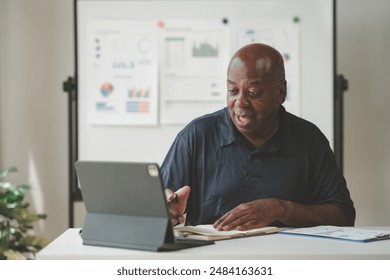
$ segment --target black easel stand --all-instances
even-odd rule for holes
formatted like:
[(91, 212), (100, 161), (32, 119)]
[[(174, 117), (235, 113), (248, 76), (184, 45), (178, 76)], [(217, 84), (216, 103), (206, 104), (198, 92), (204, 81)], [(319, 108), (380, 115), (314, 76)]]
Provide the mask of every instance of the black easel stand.
[(68, 129), (69, 161), (68, 165), (69, 171), (69, 220), (68, 222), (71, 229), (74, 225), (74, 202), (82, 200), (80, 189), (78, 188), (77, 179), (74, 167), (74, 163), (77, 159), (77, 110), (76, 81), (74, 77), (68, 77), (68, 79), (63, 82), (63, 91), (68, 93)]
[(334, 146), (334, 151), (337, 163), (343, 172), (343, 146), (344, 136), (343, 138), (344, 129), (343, 124), (344, 120), (343, 116), (344, 98), (344, 93), (348, 88), (348, 80), (345, 79), (343, 75), (337, 75), (335, 80), (334, 101), (334, 133), (335, 137)]

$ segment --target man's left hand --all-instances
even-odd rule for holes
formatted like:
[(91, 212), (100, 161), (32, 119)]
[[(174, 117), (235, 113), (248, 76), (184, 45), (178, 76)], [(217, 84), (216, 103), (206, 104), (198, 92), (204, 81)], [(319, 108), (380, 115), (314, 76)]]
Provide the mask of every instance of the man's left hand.
[(214, 223), (214, 227), (218, 230), (227, 231), (235, 229), (238, 230), (247, 230), (249, 229), (267, 226), (277, 219), (282, 215), (283, 207), (281, 201), (277, 199), (271, 198), (261, 199), (241, 204), (236, 207), (225, 214), (219, 219)]

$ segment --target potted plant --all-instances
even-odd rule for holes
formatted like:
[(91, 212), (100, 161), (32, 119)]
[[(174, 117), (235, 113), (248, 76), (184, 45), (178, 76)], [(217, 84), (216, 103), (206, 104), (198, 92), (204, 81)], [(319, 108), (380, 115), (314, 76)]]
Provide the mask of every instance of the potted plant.
[(9, 182), (4, 181), (4, 178), (11, 172), (15, 172), (18, 170), (14, 167), (10, 167), (0, 170), (0, 259), (35, 259), (35, 253), (44, 247), (47, 243), (44, 238), (33, 235), (32, 231), (34, 222), (40, 219), (46, 218), (46, 214), (37, 214), (29, 209), (29, 204), (24, 201), (25, 192), (30, 189), (30, 185), (21, 185), (15, 186)]

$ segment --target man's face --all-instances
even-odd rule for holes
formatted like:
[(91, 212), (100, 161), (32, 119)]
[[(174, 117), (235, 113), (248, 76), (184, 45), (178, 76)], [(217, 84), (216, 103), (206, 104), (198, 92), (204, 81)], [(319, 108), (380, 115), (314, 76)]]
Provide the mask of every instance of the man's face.
[(275, 74), (270, 72), (270, 61), (265, 58), (261, 58), (256, 61), (243, 62), (240, 58), (235, 58), (228, 69), (227, 86), (227, 104), (231, 118), (234, 124), (241, 133), (248, 137), (265, 137), (269, 131), (273, 129), (277, 123), (277, 119), (279, 107), (285, 100), (285, 82), (277, 78)]

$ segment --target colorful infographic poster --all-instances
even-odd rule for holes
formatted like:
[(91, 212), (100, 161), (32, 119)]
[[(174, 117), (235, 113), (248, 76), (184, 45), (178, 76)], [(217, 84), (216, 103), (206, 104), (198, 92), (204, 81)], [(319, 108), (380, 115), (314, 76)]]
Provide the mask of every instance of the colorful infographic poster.
[(89, 44), (87, 81), (88, 99), (88, 121), (93, 124), (124, 125), (156, 125), (158, 118), (158, 68), (157, 39), (155, 21), (111, 20), (96, 20), (89, 23)]
[(184, 124), (201, 115), (215, 111), (226, 106), (226, 69), (230, 51), (229, 38), (229, 26), (221, 19), (215, 18), (213, 19), (185, 20), (169, 20), (161, 21), (161, 42), (160, 95), (160, 119), (162, 124)]
[(234, 51), (248, 43), (263, 43), (273, 46), (282, 53), (286, 69), (287, 95), (285, 106), (292, 114), (301, 115), (299, 22), (297, 18), (285, 19), (231, 18), (212, 18), (208, 19), (169, 19), (147, 20), (92, 20), (89, 25), (89, 44), (87, 78), (88, 110), (88, 119), (91, 124), (112, 125), (138, 125), (185, 124), (197, 117), (220, 109), (226, 106), (226, 72), (229, 60)]

